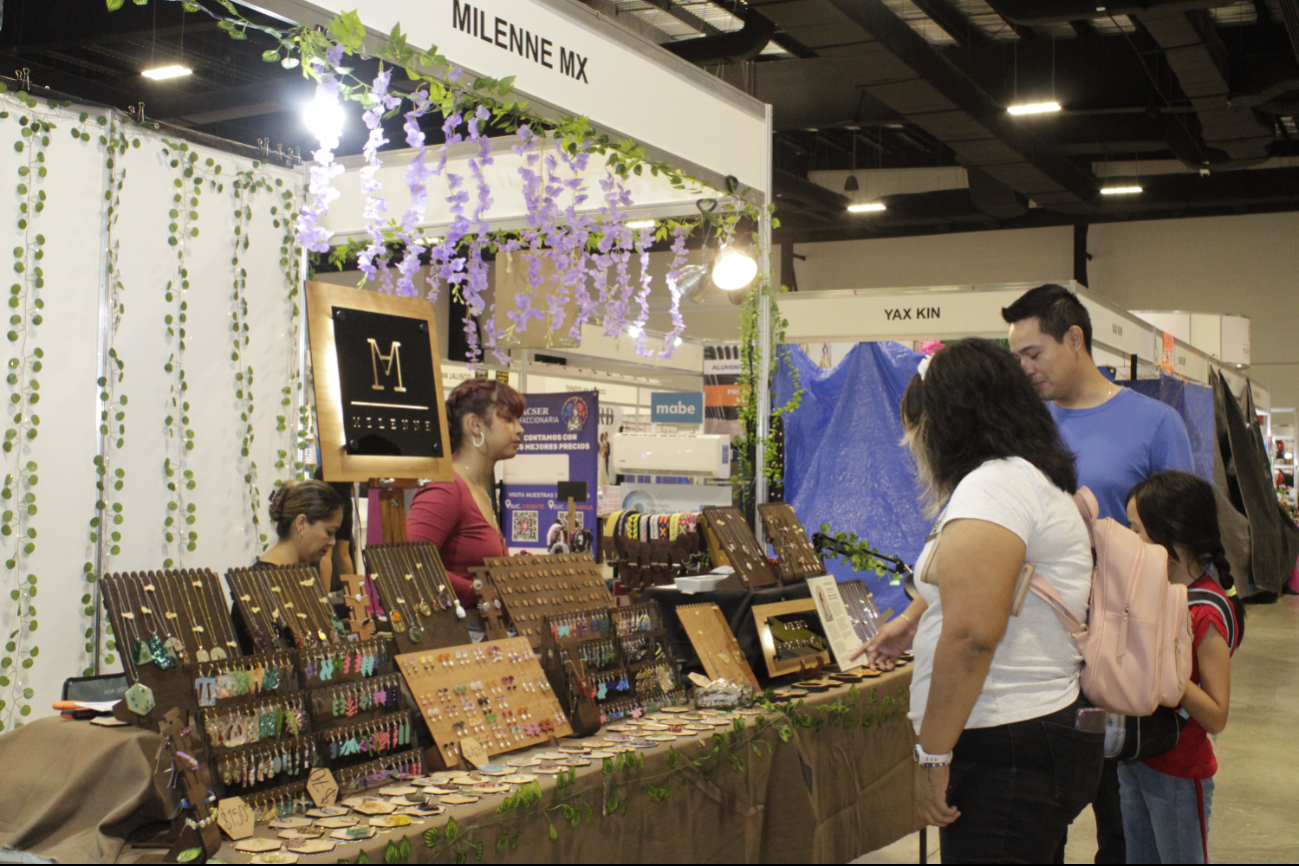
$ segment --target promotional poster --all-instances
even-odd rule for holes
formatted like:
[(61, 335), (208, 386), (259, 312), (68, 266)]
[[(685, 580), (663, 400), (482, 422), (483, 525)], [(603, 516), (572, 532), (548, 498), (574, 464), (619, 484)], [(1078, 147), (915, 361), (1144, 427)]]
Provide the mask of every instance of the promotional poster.
[(566, 522), (567, 501), (557, 498), (557, 485), (561, 482), (585, 482), (587, 492), (586, 501), (576, 503), (575, 528), (596, 534), (600, 450), (598, 438), (599, 405), (597, 392), (526, 394), (527, 408), (521, 421), (524, 428), (523, 442), (516, 457), (503, 463), (505, 490), (504, 530), (511, 553), (523, 552), (544, 553), (557, 538), (559, 530)]

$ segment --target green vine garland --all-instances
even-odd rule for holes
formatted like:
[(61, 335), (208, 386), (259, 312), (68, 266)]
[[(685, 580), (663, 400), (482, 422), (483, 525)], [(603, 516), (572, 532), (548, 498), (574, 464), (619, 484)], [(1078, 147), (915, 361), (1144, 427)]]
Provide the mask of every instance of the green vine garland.
[[(124, 125), (115, 118), (100, 116), (94, 121), (100, 126), (108, 126), (98, 139), (104, 148), (109, 187), (106, 192), (107, 264), (106, 271), (109, 317), (107, 341), (107, 374), (97, 380), (100, 404), (99, 432), (104, 439), (104, 453), (94, 458), (98, 494), (90, 524), (89, 541), (97, 545), (101, 533), (107, 531), (108, 546), (104, 553), (103, 571), (107, 571), (107, 557), (120, 555), (121, 526), (124, 521), (124, 498), (112, 494), (121, 494), (125, 486), (125, 468), (113, 466), (113, 458), (124, 449), (128, 396), (118, 391), (124, 380), (125, 364), (116, 348), (117, 333), (125, 310), (124, 301), (125, 288), (119, 264), (119, 240), (116, 229), (121, 206), (121, 195), (126, 175), (123, 159), (129, 148), (140, 148), (141, 139), (127, 135)], [(82, 566), (88, 590), (81, 600), (87, 620), (85, 652), (91, 661), (94, 654), (95, 585), (98, 579), (93, 560)], [(105, 621), (103, 626), (106, 637), (104, 662), (114, 663), (116, 647), (111, 624)], [(94, 666), (88, 664), (83, 675), (95, 674)], [(79, 119), (84, 124), (90, 117), (84, 112)], [(82, 141), (89, 141), (89, 133), (82, 131)], [(105, 529), (110, 521), (114, 529)]]
[(198, 237), (199, 204), (204, 180), (196, 171), (195, 164), (199, 157), (185, 142), (172, 142), (164, 139), (163, 157), (171, 156), (169, 164), (176, 172), (168, 242), (176, 251), (176, 271), (166, 285), (165, 300), (176, 308), (163, 316), (167, 335), (176, 341), (175, 348), (164, 365), (164, 370), (171, 378), (168, 399), (169, 413), (163, 421), (170, 446), (163, 462), (163, 473), (169, 494), (163, 524), (166, 545), (177, 545), (174, 553), (163, 560), (163, 569), (174, 568), (185, 552), (195, 552), (199, 536), (191, 527), (196, 523), (196, 503), (187, 500), (186, 494), (196, 489), (197, 482), (185, 456), (195, 448), (195, 431), (190, 423), (190, 407), (184, 360), (187, 339), (189, 274), (186, 262), (186, 246), (188, 239)]

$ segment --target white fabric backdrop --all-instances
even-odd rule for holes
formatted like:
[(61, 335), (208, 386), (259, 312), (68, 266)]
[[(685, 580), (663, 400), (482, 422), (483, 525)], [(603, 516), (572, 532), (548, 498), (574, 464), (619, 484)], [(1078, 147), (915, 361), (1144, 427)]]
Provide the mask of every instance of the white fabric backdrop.
[[(0, 237), (26, 267), (17, 274), (19, 306), (7, 311), (24, 317), (18, 342), (0, 338), (0, 357), (19, 378), (8, 387), (0, 424), (7, 431), (19, 406), (41, 416), (35, 440), (18, 427), (21, 448), (0, 455), (0, 472), (15, 478), (0, 535), (0, 692), (2, 728), (50, 714), (66, 677), (82, 675), (91, 664), (86, 568), (95, 556), (96, 462), (101, 405), (97, 368), (101, 343), (114, 348), (123, 365), (121, 382), (111, 382), (110, 437), (106, 452), (104, 572), (159, 569), (169, 557), (180, 567), (208, 567), (218, 572), (251, 562), (263, 547), (253, 515), (261, 517), (260, 533), (271, 533), (264, 500), (277, 479), (292, 477), (297, 423), (294, 401), (284, 407), (282, 388), (297, 386), (297, 256), (288, 212), (301, 200), (302, 174), (191, 144), (184, 152), (155, 132), (93, 110), (40, 104), (33, 110), (7, 94), (0, 99), (0, 179), (10, 182), (9, 214), (0, 213)], [(110, 244), (116, 244), (120, 310), (116, 331), (101, 301)], [(22, 133), (24, 116), (54, 122), (42, 164)], [(244, 457), (246, 398), (237, 396), (252, 371), (252, 442)], [(125, 155), (112, 155), (99, 137), (117, 126), (128, 136)], [(28, 404), (34, 347), (42, 348), (38, 404)], [(243, 171), (267, 185), (238, 199), (232, 181)], [(17, 227), (22, 203), (34, 205), (41, 190), (48, 196), (24, 232)], [(170, 401), (183, 369), (189, 413), (173, 411)], [(122, 183), (115, 222), (109, 227), (106, 193), (118, 178)], [(103, 672), (120, 669), (120, 657), (106, 634)], [(188, 164), (204, 182), (197, 207), (190, 207), (194, 179), (181, 176)], [(37, 495), (34, 516), (12, 506), (30, 491)], [(190, 287), (181, 292), (177, 250), (183, 248)], [(166, 542), (164, 520), (178, 514), (177, 541)], [(235, 326), (245, 324), (247, 342), (233, 359)], [(33, 486), (18, 474), (34, 460), (39, 481)], [(17, 173), (22, 166), (49, 168), (45, 178)], [(33, 267), (43, 268), (44, 288), (33, 286)], [(241, 298), (235, 294), (239, 268), (247, 271)], [(193, 451), (181, 447), (186, 431), (193, 431)], [(177, 469), (172, 480), (163, 475), (167, 457)], [(71, 137), (74, 127), (90, 134), (90, 142)], [(179, 327), (185, 327), (185, 351), (178, 353)], [(236, 218), (236, 201), (249, 207), (243, 219)], [(184, 242), (171, 245), (173, 222)], [(20, 153), (4, 141), (27, 143)], [(185, 534), (198, 533), (190, 552)], [(183, 523), (191, 505), (194, 523)], [(186, 469), (196, 486), (187, 490)], [(120, 504), (120, 524), (111, 520)]]

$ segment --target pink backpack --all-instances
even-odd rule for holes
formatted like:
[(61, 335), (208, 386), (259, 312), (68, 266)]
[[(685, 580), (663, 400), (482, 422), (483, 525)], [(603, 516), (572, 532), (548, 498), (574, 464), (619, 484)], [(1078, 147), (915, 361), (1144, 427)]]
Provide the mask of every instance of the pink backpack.
[[(1066, 607), (1057, 591), (1042, 577), (1034, 574), (1026, 586), (1050, 605), (1061, 623), (1074, 638), (1084, 659), (1080, 688), (1090, 702), (1111, 712), (1134, 716), (1150, 716), (1158, 706), (1178, 706), (1191, 675), (1193, 640), (1186, 587), (1168, 582), (1167, 551), (1159, 545), (1146, 544), (1134, 532), (1111, 519), (1097, 519), (1098, 503), (1091, 491), (1082, 487), (1074, 497), (1091, 536), (1096, 562), (1087, 624), (1080, 623)], [(1024, 591), (1016, 593), (1016, 614)]]

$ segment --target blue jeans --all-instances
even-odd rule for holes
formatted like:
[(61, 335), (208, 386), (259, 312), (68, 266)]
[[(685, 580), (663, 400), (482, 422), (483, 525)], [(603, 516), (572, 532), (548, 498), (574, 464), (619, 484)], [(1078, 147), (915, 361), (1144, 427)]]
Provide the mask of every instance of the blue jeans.
[(1128, 863), (1164, 863), (1207, 864), (1206, 843), (1214, 784), (1212, 779), (1201, 780), (1199, 784), (1203, 802), (1202, 812), (1196, 781), (1170, 776), (1136, 761), (1119, 765), (1120, 790)]
[(1103, 734), (1085, 733), (1074, 728), (1076, 709), (1086, 705), (1080, 700), (1068, 708), (1031, 720), (988, 728), (966, 729), (955, 746), (949, 781), (948, 802), (962, 812), (959, 820), (939, 831), (943, 863), (1050, 863), (1068, 825), (1096, 793), (1103, 766)]

